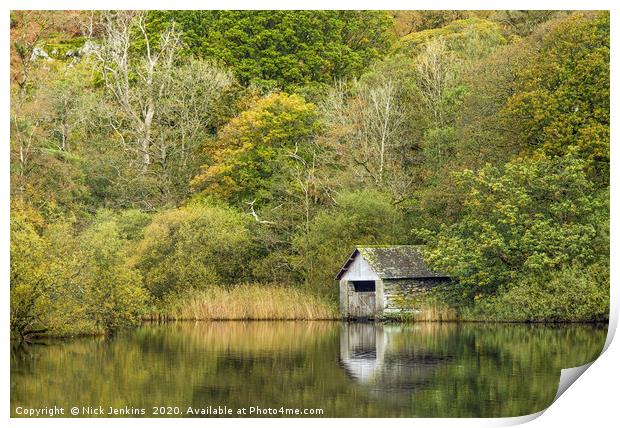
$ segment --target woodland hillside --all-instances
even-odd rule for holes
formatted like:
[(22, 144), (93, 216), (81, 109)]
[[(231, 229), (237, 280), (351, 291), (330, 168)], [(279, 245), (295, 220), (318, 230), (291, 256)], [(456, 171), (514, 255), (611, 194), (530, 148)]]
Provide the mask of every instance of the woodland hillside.
[(609, 152), (610, 24), (608, 12), (498, 11), (187, 11), (116, 12), (18, 11), (11, 13), (11, 330), (20, 336), (41, 332), (71, 334), (110, 331), (139, 322), (144, 316), (182, 307), (199, 296), (216, 299), (250, 290), (275, 289), (292, 306), (307, 299), (317, 307), (317, 317), (326, 317), (338, 299), (334, 275), (355, 245), (423, 244), (426, 262), (458, 281), (435, 296), (437, 304), (451, 306), (465, 319), (537, 321), (605, 320), (609, 309)]

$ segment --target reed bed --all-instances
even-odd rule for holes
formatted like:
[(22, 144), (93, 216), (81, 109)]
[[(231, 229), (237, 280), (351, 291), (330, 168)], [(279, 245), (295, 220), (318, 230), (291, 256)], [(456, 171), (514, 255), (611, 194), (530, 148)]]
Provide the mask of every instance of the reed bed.
[(420, 312), (416, 312), (413, 318), (416, 321), (457, 321), (459, 318), (457, 311), (455, 309), (442, 305), (430, 304), (432, 305), (427, 305), (421, 308)]
[(153, 320), (193, 320), (197, 321), (208, 320), (325, 320), (338, 318), (337, 308), (326, 299), (296, 288), (274, 285), (242, 284), (227, 288), (213, 286), (206, 290), (198, 291), (178, 300), (162, 313), (153, 314), (147, 318)]

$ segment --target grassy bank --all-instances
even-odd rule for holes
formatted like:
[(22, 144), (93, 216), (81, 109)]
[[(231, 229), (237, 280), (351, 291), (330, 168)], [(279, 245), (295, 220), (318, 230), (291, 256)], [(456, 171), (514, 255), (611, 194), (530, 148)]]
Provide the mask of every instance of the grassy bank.
[(149, 315), (146, 319), (193, 320), (307, 320), (338, 319), (338, 313), (337, 306), (326, 299), (296, 288), (273, 285), (242, 284), (227, 288), (213, 286), (206, 290), (193, 292), (185, 296), (177, 297), (166, 302), (160, 309)]

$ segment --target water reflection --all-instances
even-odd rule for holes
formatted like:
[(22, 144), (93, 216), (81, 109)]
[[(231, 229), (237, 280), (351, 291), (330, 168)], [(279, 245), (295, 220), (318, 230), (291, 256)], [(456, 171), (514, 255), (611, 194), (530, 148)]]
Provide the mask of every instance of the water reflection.
[(112, 339), (96, 338), (45, 341), (45, 345), (30, 345), (25, 350), (14, 346), (11, 351), (11, 404), (13, 416), (15, 407), (74, 406), (96, 405), (145, 407), (164, 406), (198, 407), (224, 405), (234, 408), (254, 406), (304, 408), (322, 408), (325, 416), (428, 416), (512, 416), (536, 412), (547, 406), (555, 396), (561, 368), (585, 364), (598, 356), (605, 339), (606, 327), (587, 325), (533, 325), (441, 324), (435, 323), (393, 324), (312, 322), (215, 322), (153, 325), (125, 332)]
[(429, 330), (437, 329), (438, 325), (427, 323), (415, 325), (387, 325), (368, 323), (342, 323), (340, 327), (340, 361), (344, 370), (350, 378), (360, 383), (372, 386), (372, 390), (391, 394), (410, 392), (431, 385), (431, 381), (437, 369), (454, 360), (454, 355), (439, 353), (427, 346), (416, 346), (412, 347), (399, 345), (401, 336), (427, 335)]
[(377, 373), (382, 369), (384, 359), (386, 338), (383, 326), (369, 323), (342, 323), (340, 327), (340, 360), (343, 368), (349, 377), (362, 383), (366, 383), (372, 381)]
[(416, 416), (513, 416), (536, 412), (550, 404), (556, 392), (561, 369), (584, 364), (597, 357), (604, 342), (606, 327), (590, 325), (559, 325), (426, 323), (404, 324), (342, 323), (340, 327), (339, 363), (347, 376), (371, 395), (402, 408), (408, 408)]

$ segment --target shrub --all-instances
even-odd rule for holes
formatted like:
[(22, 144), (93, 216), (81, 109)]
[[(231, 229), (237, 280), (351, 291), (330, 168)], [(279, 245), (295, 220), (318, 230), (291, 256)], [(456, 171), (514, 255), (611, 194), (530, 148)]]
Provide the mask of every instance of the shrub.
[(10, 252), (10, 328), (12, 333), (16, 333), (22, 337), (37, 331), (47, 329), (44, 317), (47, 303), (45, 296), (51, 280), (45, 266), (45, 255), (48, 248), (47, 244), (38, 233), (32, 220), (28, 218), (27, 212), (14, 210), (11, 214), (10, 233), (11, 233)]
[(598, 264), (587, 267), (574, 265), (543, 276), (529, 276), (524, 278), (506, 292), (495, 297), (477, 299), (472, 306), (464, 311), (464, 319), (478, 319), (512, 321), (598, 321), (607, 320), (609, 316), (609, 268)]
[(156, 215), (151, 223), (144, 231), (144, 238), (138, 243), (132, 262), (143, 274), (146, 287), (155, 298), (160, 299), (170, 292), (181, 292), (192, 289), (204, 289), (213, 284), (227, 284), (236, 282), (246, 277), (246, 262), (251, 255), (252, 243), (247, 217), (229, 208), (202, 206), (192, 206), (179, 209), (169, 210)]
[(128, 241), (123, 239), (113, 215), (107, 211), (99, 212), (93, 223), (79, 234), (74, 224), (65, 220), (41, 226), (41, 233), (37, 229), (36, 224), (21, 211), (14, 210), (12, 214), (11, 233), (11, 331), (23, 338), (36, 333), (46, 333), (57, 335), (91, 334), (104, 332), (111, 333), (123, 327), (136, 324), (145, 312), (148, 295), (142, 287), (140, 273), (126, 264)]
[(297, 252), (297, 262), (307, 281), (313, 287), (329, 293), (337, 291), (333, 278), (338, 269), (356, 245), (397, 244), (402, 237), (402, 217), (387, 195), (375, 190), (360, 190), (362, 191), (344, 192), (336, 198), (336, 206), (318, 213), (310, 225), (309, 232), (298, 235), (294, 240), (294, 246)]
[(142, 286), (140, 272), (125, 263), (127, 252), (127, 241), (121, 238), (119, 228), (115, 221), (102, 221), (94, 224), (80, 236), (80, 248), (83, 261), (77, 272), (80, 279), (80, 287), (83, 291), (82, 301), (88, 318), (93, 321), (98, 328), (108, 333), (112, 333), (120, 328), (137, 324), (140, 320), (145, 311), (148, 300), (148, 294)]

